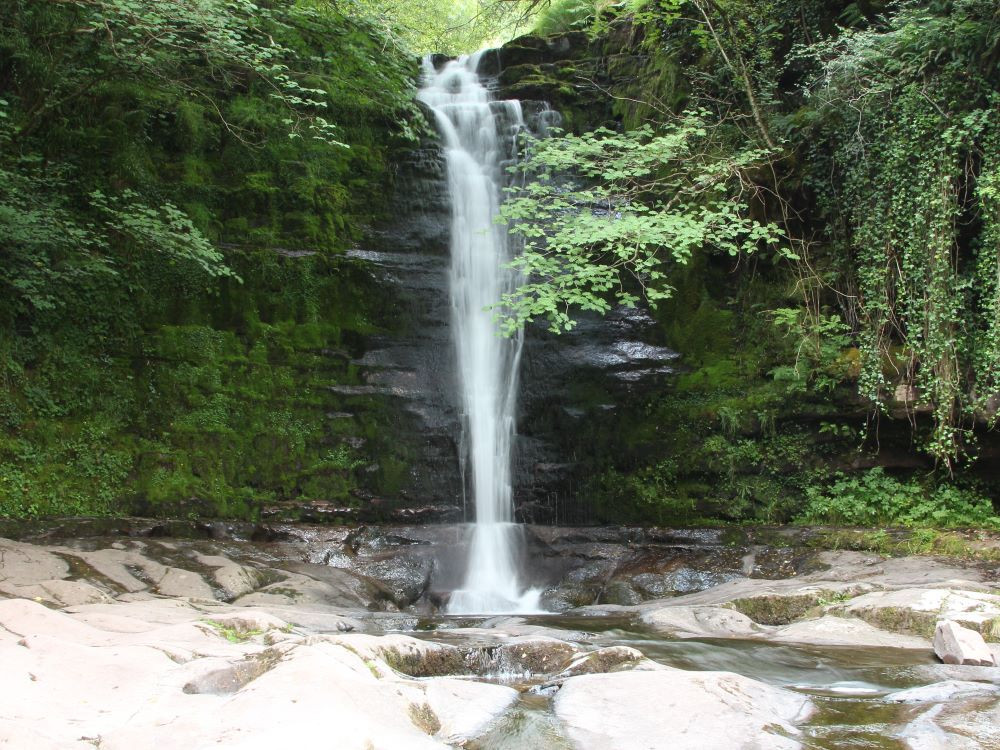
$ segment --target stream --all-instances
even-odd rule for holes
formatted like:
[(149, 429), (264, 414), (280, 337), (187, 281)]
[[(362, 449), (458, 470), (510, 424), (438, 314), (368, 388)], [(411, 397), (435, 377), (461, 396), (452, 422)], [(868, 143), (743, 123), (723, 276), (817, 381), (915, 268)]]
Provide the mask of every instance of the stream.
[[(346, 660), (362, 658), (361, 684), (349, 670), (332, 679), (319, 662), (309, 690), (367, 690), (378, 696), (373, 705), (426, 689), (429, 702), (455, 682), (514, 688), (509, 700), (457, 739), (452, 739), (458, 719), (483, 708), (471, 692), (468, 703), (439, 703), (417, 716), (418, 727), (447, 746), (486, 750), (560, 750), (578, 747), (642, 750), (635, 731), (659, 748), (672, 730), (690, 737), (711, 737), (716, 715), (729, 728), (725, 748), (740, 736), (729, 722), (747, 714), (762, 717), (758, 741), (790, 737), (809, 749), (997, 747), (994, 717), (1000, 678), (991, 667), (957, 667), (939, 663), (928, 641), (912, 634), (926, 600), (935, 602), (931, 618), (1000, 617), (994, 565), (915, 556), (898, 558), (804, 547), (735, 546), (717, 531), (670, 530), (639, 537), (631, 530), (526, 528), (530, 546), (552, 575), (545, 591), (589, 592), (590, 600), (559, 614), (448, 615), (439, 592), (448, 590), (449, 560), (465, 558), (464, 526), (346, 527), (239, 525), (205, 527), (131, 519), (100, 522), (69, 519), (60, 523), (0, 526), (0, 547), (3, 563), (0, 597), (13, 597), (0, 624), (12, 633), (38, 633), (43, 609), (50, 633), (71, 642), (82, 635), (75, 617), (112, 630), (100, 637), (114, 643), (146, 631), (160, 649), (160, 632), (177, 639), (172, 650), (197, 650), (179, 662), (156, 662), (165, 679), (182, 664), (193, 675), (223, 657), (235, 668), (279, 643), (286, 657), (269, 673), (225, 689), (232, 699), (272, 701), (281, 673), (324, 656), (323, 648), (335, 648)], [(247, 626), (250, 635), (234, 642), (202, 629), (193, 647), (183, 641), (185, 631), (156, 630), (164, 625), (215, 622), (228, 616), (257, 618), (257, 613), (278, 623)], [(605, 601), (612, 581), (646, 581), (654, 576), (684, 588), (630, 606)], [(583, 720), (607, 709), (611, 746), (601, 740), (580, 746), (581, 714), (566, 714), (583, 689), (595, 698)], [(907, 606), (911, 623), (894, 632), (872, 628), (856, 601), (878, 607), (881, 596), (889, 608)], [(413, 731), (405, 705), (424, 706), (413, 698), (390, 716), (372, 720), (372, 731)], [(40, 642), (32, 673), (72, 652), (52, 639)], [(808, 698), (815, 710), (769, 713), (766, 701)], [(102, 733), (130, 723), (124, 704), (121, 718), (97, 714), (91, 719)], [(27, 695), (14, 714), (30, 724), (37, 705)], [(934, 686), (905, 702), (892, 692)], [(742, 602), (757, 602), (755, 622), (741, 612)], [(179, 697), (178, 716), (198, 707)], [(14, 638), (10, 657), (28, 658)], [(426, 717), (441, 716), (440, 736)], [(976, 744), (954, 744), (954, 738), (972, 736)], [(368, 669), (382, 662), (373, 684)], [(165, 690), (158, 682), (149, 688), (158, 696)], [(88, 652), (111, 658), (106, 648)], [(680, 670), (676, 677), (655, 665)], [(702, 681), (691, 673), (713, 673)], [(781, 715), (782, 727), (767, 723)]]
[[(938, 663), (930, 652), (912, 650), (784, 645), (752, 640), (720, 639), (671, 639), (636, 628), (629, 618), (538, 615), (515, 618), (527, 625), (546, 628), (546, 635), (596, 648), (625, 646), (637, 649), (654, 662), (673, 668), (695, 671), (728, 671), (808, 695), (818, 710), (802, 728), (804, 746), (817, 749), (862, 748), (889, 750), (905, 747), (893, 734), (899, 730), (906, 707), (881, 700), (894, 691), (931, 684), (936, 680), (920, 669)], [(467, 747), (477, 750), (568, 750), (572, 748), (551, 708), (552, 687), (545, 687), (545, 679), (523, 674), (499, 674), (490, 678), (521, 690), (520, 702), (495, 727)], [(503, 625), (495, 618), (444, 617), (422, 619), (416, 631), (404, 631), (410, 635), (453, 646), (486, 645), (498, 639), (489, 633), (492, 625)]]

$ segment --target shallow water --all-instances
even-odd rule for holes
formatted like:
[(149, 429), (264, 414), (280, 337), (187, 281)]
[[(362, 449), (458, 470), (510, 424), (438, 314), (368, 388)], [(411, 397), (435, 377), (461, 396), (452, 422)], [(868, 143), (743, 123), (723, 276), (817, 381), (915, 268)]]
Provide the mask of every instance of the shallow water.
[[(890, 692), (930, 682), (918, 669), (937, 662), (929, 652), (893, 649), (803, 646), (770, 643), (758, 640), (714, 639), (674, 639), (642, 630), (628, 616), (590, 617), (547, 615), (517, 618), (525, 624), (552, 628), (547, 634), (592, 648), (621, 645), (635, 648), (650, 659), (667, 666), (694, 671), (729, 671), (811, 696), (818, 710), (802, 728), (803, 747), (824, 750), (848, 749), (891, 750), (904, 746), (893, 737), (913, 709), (880, 700)], [(571, 746), (551, 708), (551, 696), (531, 691), (542, 681), (520, 676), (506, 682), (521, 691), (521, 700), (490, 732), (467, 746), (473, 750), (568, 750)], [(503, 639), (502, 623), (485, 618), (440, 617), (423, 619), (414, 635), (450, 645), (475, 645)]]

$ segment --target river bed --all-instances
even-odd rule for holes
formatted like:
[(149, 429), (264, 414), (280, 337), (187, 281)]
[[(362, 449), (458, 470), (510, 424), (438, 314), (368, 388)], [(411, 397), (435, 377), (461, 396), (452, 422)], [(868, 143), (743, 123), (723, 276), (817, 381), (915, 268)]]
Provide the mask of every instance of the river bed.
[[(517, 618), (526, 625), (544, 627), (550, 636), (596, 648), (627, 646), (641, 651), (648, 659), (665, 666), (694, 671), (728, 671), (805, 694), (813, 700), (817, 710), (802, 728), (805, 747), (827, 750), (846, 748), (893, 750), (907, 747), (896, 735), (910, 712), (901, 704), (883, 701), (884, 697), (896, 691), (935, 683), (931, 670), (919, 668), (939, 664), (934, 655), (926, 650), (799, 646), (735, 639), (673, 639), (635, 628), (629, 617), (529, 615)], [(565, 736), (551, 706), (552, 687), (545, 689), (546, 678), (522, 674), (492, 675), (494, 681), (516, 687), (522, 694), (516, 706), (487, 734), (467, 746), (473, 750), (572, 750), (572, 742)], [(496, 642), (488, 630), (499, 618), (441, 617), (423, 619), (417, 629), (406, 634), (458, 647)]]

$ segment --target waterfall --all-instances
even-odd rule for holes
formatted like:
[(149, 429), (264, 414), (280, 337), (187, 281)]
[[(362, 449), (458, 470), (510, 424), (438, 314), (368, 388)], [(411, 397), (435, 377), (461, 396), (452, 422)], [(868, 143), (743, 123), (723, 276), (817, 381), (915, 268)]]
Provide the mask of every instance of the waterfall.
[(450, 61), (438, 72), (428, 57), (424, 62), (424, 83), (417, 97), (433, 111), (442, 137), (446, 159), (449, 195), (452, 208), (450, 285), (453, 338), (456, 352), (459, 390), (464, 419), (465, 473), (469, 476), (475, 512), (466, 576), (462, 588), (452, 593), (447, 610), (452, 613), (497, 613), (538, 611), (538, 591), (522, 589), (518, 579), (518, 558), (522, 540), (513, 516), (511, 468), (521, 337), (501, 338), (492, 312), (487, 309), (515, 286), (514, 272), (504, 267), (512, 257), (506, 228), (496, 223), (503, 181), (502, 164), (514, 151), (513, 138), (524, 123), (519, 101), (494, 101), (477, 74), (479, 54)]

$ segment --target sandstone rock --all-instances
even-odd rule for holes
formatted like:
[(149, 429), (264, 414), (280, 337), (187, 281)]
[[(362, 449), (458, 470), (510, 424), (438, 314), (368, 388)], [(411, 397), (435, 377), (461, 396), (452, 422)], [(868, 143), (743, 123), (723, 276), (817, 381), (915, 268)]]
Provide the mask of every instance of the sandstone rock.
[(928, 639), (896, 633), (877, 628), (862, 620), (850, 617), (840, 617), (829, 615), (817, 618), (803, 620), (778, 628), (767, 635), (767, 639), (776, 642), (815, 645), (890, 648), (922, 650), (929, 648)]
[(26, 726), (17, 722), (0, 718), (0, 749), (9, 750), (93, 750), (94, 744), (82, 738), (76, 741), (56, 741), (43, 732), (42, 728)]
[(463, 653), (460, 649), (453, 646), (435, 643), (399, 634), (376, 636), (364, 634), (350, 634), (341, 636), (321, 636), (325, 640), (345, 646), (367, 662), (379, 661), (391, 669), (413, 677), (426, 677), (463, 674), (468, 672)]
[(642, 594), (634, 588), (631, 582), (627, 580), (616, 580), (608, 583), (601, 592), (600, 597), (600, 602), (605, 603), (623, 605), (633, 605), (641, 603), (644, 598)]
[(632, 669), (645, 661), (645, 656), (638, 650), (630, 647), (620, 646), (612, 646), (585, 653), (578, 656), (557, 676), (561, 679), (586, 674), (610, 673)]
[(480, 735), (518, 699), (517, 690), (504, 686), (456, 679), (434, 678), (424, 683), (424, 695), (428, 706), (437, 718), (440, 725), (434, 735), (450, 745), (460, 745)]
[(240, 634), (263, 633), (273, 629), (280, 630), (285, 629), (289, 626), (285, 621), (265, 611), (250, 608), (211, 617), (212, 622), (225, 628), (230, 628)]
[(964, 627), (951, 620), (942, 620), (937, 623), (933, 641), (935, 654), (945, 663), (975, 666), (995, 666), (995, 657), (979, 633)]
[(18, 636), (42, 635), (64, 639), (83, 644), (102, 644), (107, 642), (106, 636), (101, 631), (36, 602), (22, 599), (0, 600), (0, 627)]
[(698, 569), (686, 566), (682, 566), (665, 573), (640, 573), (632, 578), (632, 585), (642, 593), (645, 598), (664, 597), (674, 595), (682, 595), (697, 592), (731, 581), (740, 579), (744, 577), (741, 570)]
[(730, 638), (735, 637), (753, 637), (762, 633), (763, 629), (746, 615), (727, 608), (710, 606), (670, 606), (644, 611), (641, 616), (642, 622), (660, 632), (669, 633), (681, 638), (712, 637)]
[[(234, 693), (275, 666), (281, 658), (281, 653), (276, 651), (268, 651), (234, 662), (222, 662), (218, 667), (199, 665), (203, 669), (183, 686), (183, 692), (189, 694), (210, 694), (217, 695)], [(199, 661), (210, 661), (206, 659)]]
[(384, 592), (384, 595), (400, 608), (408, 606), (417, 601), (428, 588), (433, 567), (433, 561), (428, 559), (395, 557), (389, 557), (381, 559), (358, 561), (355, 566), (356, 570)]
[(422, 693), (421, 686), (378, 679), (355, 654), (333, 643), (321, 642), (293, 649), (278, 665), (231, 695), (189, 695), (178, 690), (149, 701), (126, 722), (121, 720), (101, 733), (102, 747), (111, 750), (182, 750), (205, 747), (238, 748), (242, 750), (270, 750), (277, 747), (310, 747), (325, 737), (340, 750), (390, 749), (445, 750), (446, 744), (428, 735), (427, 728), (410, 709), (414, 698)]
[(893, 703), (919, 703), (928, 702), (939, 703), (951, 700), (958, 696), (967, 696), (977, 694), (983, 695), (996, 694), (999, 690), (998, 686), (987, 683), (955, 680), (949, 680), (929, 685), (897, 691), (886, 695), (883, 700)]
[[(108, 548), (95, 550), (69, 550), (73, 555), (81, 560), (99, 575), (126, 592), (139, 592), (148, 589), (153, 582), (159, 581), (166, 575), (167, 567), (146, 557), (141, 546), (137, 545), (131, 549)], [(142, 579), (136, 576), (141, 573)]]
[(540, 606), (545, 610), (558, 613), (593, 604), (595, 599), (595, 593), (590, 587), (582, 585), (562, 585), (544, 590), (540, 598)]
[(941, 712), (943, 705), (936, 705), (926, 711), (904, 727), (896, 736), (901, 740), (906, 750), (985, 750), (980, 744), (970, 738), (955, 735), (942, 729), (934, 720)]
[(185, 569), (170, 567), (156, 583), (156, 590), (160, 595), (178, 598), (205, 599), (214, 600), (215, 596), (213, 590), (199, 574)]
[(219, 567), (213, 574), (214, 581), (222, 590), (225, 599), (231, 601), (254, 591), (260, 586), (263, 580), (260, 571), (247, 566), (229, 563)]
[(548, 637), (524, 637), (512, 639), (508, 642), (492, 648), (480, 649), (469, 654), (467, 659), (476, 673), (486, 675), (546, 675), (562, 671), (579, 652), (578, 648), (562, 640)]
[[(107, 750), (187, 750), (193, 747), (225, 747), (249, 750), (289, 746), (308, 747), (335, 728), (337, 747), (345, 750), (390, 749), (441, 750), (467, 741), (485, 729), (516, 700), (517, 692), (507, 687), (449, 679), (415, 680), (392, 671), (381, 660), (381, 653), (457, 653), (462, 664), (460, 650), (402, 636), (374, 637), (315, 636), (291, 635), (276, 648), (222, 640), (201, 625), (204, 606), (158, 601), (86, 605), (82, 614), (55, 611), (26, 600), (1, 600), (0, 605), (0, 659), (4, 675), (0, 683), (0, 746), (11, 750), (90, 747), (97, 737)], [(233, 627), (261, 629), (283, 623), (268, 613), (211, 606), (210, 616)], [(167, 624), (138, 619), (144, 613)], [(184, 664), (171, 654), (187, 653)], [(92, 625), (77, 621), (76, 616), (87, 617)], [(384, 668), (372, 668), (377, 659)]]
[(87, 582), (55, 579), (24, 586), (19, 586), (9, 592), (16, 596), (26, 598), (60, 607), (111, 601), (111, 597), (101, 590)]
[(33, 584), (46, 580), (65, 578), (69, 573), (69, 567), (65, 560), (38, 546), (0, 538), (0, 591), (16, 597), (13, 587)]
[(994, 696), (980, 694), (953, 695), (949, 701), (933, 705), (902, 728), (897, 735), (907, 750), (992, 750), (1000, 746), (1000, 704)]
[(770, 750), (798, 748), (796, 722), (805, 721), (812, 709), (810, 701), (801, 695), (727, 672), (690, 672), (666, 668), (650, 671), (637, 671), (579, 676), (568, 679), (557, 694), (554, 703), (556, 713), (577, 750), (703, 750), (707, 748), (736, 748)]
[(802, 617), (811, 610), (815, 609), (822, 600), (820, 592), (804, 591), (800, 593), (764, 594), (734, 599), (727, 605), (750, 617), (754, 622), (764, 625), (787, 625)]
[(827, 608), (829, 613), (858, 617), (882, 629), (930, 638), (935, 634), (937, 620), (947, 619), (981, 632), (989, 629), (991, 622), (1000, 616), (1000, 596), (976, 591), (945, 588), (905, 588), (897, 590), (873, 592), (856, 597), (845, 603)]
[(918, 665), (911, 668), (910, 671), (914, 678), (925, 683), (941, 682), (950, 680), (982, 682), (1000, 685), (1000, 670), (992, 666), (987, 667), (951, 665), (938, 662), (936, 663)]
[(235, 599), (232, 603), (241, 606), (262, 606), (267, 607), (284, 606), (305, 607), (311, 605), (336, 606), (363, 608), (369, 601), (339, 587), (333, 586), (324, 580), (317, 580), (306, 575), (289, 573), (281, 581), (267, 585)]
[(311, 580), (308, 591), (298, 591), (296, 602), (303, 603), (312, 599), (334, 606), (368, 608), (381, 594), (379, 588), (355, 574), (350, 570), (323, 564), (299, 563), (284, 563), (281, 568), (294, 574), (286, 580), (263, 589), (268, 591), (304, 588), (296, 581)]

